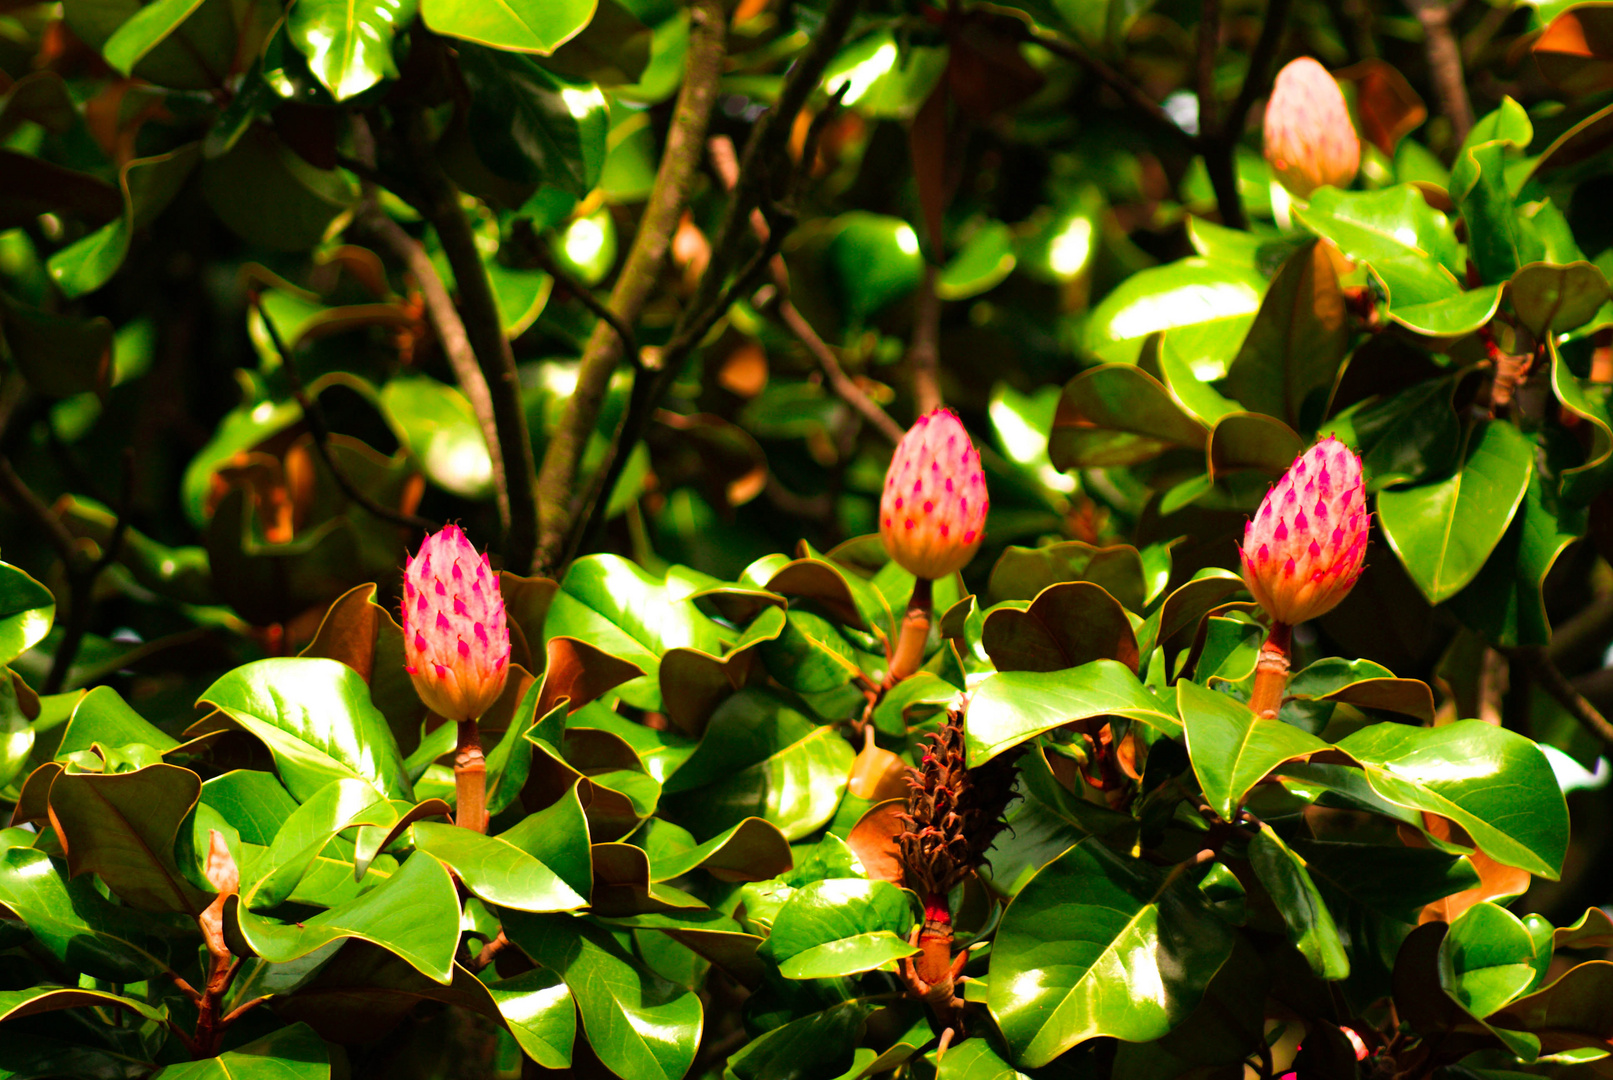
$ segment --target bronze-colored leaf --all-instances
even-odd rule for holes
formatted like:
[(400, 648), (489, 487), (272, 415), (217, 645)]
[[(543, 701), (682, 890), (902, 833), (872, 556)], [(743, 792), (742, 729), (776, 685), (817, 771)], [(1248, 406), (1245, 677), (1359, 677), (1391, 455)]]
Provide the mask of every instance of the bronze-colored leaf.
[(893, 798), (877, 804), (866, 811), (846, 837), (846, 844), (858, 858), (870, 878), (889, 882), (900, 886), (904, 884), (904, 874), (899, 853), (898, 838), (904, 830), (905, 798)]

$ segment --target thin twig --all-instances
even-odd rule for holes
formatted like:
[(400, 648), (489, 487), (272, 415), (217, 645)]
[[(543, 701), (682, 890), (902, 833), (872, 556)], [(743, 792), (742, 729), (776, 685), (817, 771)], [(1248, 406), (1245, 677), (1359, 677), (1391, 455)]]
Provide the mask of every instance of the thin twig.
[(490, 392), (458, 311), (425, 249), (396, 222), (377, 207), (373, 207), (359, 218), (362, 228), (384, 244), (404, 264), (420, 291), (428, 318), (458, 383), (475, 415), (490, 457), (492, 478), (501, 528), (507, 532), (511, 523), (511, 508), (503, 455)]
[(133, 509), (135, 478), (132, 449), (125, 448), (121, 455), (120, 492), (113, 529), (99, 557), (86, 567), (82, 556), (67, 564), (70, 598), (70, 606), (62, 640), (55, 651), (50, 670), (40, 689), (46, 694), (59, 693), (87, 634), (92, 613), (94, 589), (99, 577), (117, 559), (127, 534)]
[(1273, 63), (1284, 36), (1292, 0), (1269, 0), (1261, 32), (1251, 53), (1244, 80), (1232, 105), (1219, 125), (1210, 127), (1201, 119), (1198, 141), (1215, 194), (1222, 225), (1246, 230), (1248, 222), (1237, 188), (1235, 156), (1247, 122), (1249, 112), (1255, 101), (1269, 92), (1273, 76)]
[[(900, 442), (904, 429), (846, 374), (832, 350), (795, 306), (789, 296), (789, 280), (787, 268), (781, 257), (770, 261), (770, 272), (779, 297), (773, 309), (781, 322), (807, 349), (822, 370), (832, 390), (865, 418), (872, 426), (893, 443)], [(737, 183), (739, 170), (738, 159), (731, 140), (724, 134), (709, 140), (708, 151), (715, 172), (726, 189), (732, 191)], [(752, 228), (759, 240), (766, 241), (770, 233), (765, 217), (759, 210), (752, 214)], [(811, 161), (810, 145), (803, 154), (803, 161)], [(828, 113), (826, 109), (813, 123)]]
[(915, 305), (913, 334), (908, 353), (916, 410), (921, 416), (939, 407), (942, 401), (938, 375), (939, 359), (939, 327), (941, 312), (941, 304), (937, 291), (937, 267), (932, 263), (926, 262)]
[(526, 252), (535, 263), (586, 308), (615, 332), (622, 352), (635, 368), (642, 368), (643, 362), (634, 332), (610, 307), (560, 264), (543, 240), (532, 232), (530, 222), (523, 218), (516, 225), (517, 235), (524, 239)]
[(1458, 145), (1465, 140), (1473, 125), (1473, 112), (1466, 85), (1461, 52), (1451, 26), (1451, 7), (1443, 0), (1407, 0), (1407, 4), (1423, 28), (1425, 35), (1425, 50), (1432, 80), (1440, 102), (1441, 110), (1451, 122), (1455, 141)]
[(375, 516), (402, 527), (430, 532), (440, 528), (439, 524), (428, 519), (386, 507), (353, 482), (335, 460), (329, 446), (331, 432), (318, 400), (307, 393), (297, 369), (294, 356), (262, 302), (261, 296), (254, 292), (250, 298), (281, 360), (292, 394), (302, 409), (312, 435), (317, 453), (347, 497)]
[(227, 1028), (247, 1012), (269, 1000), (269, 994), (251, 999), (224, 1015), (219, 1024), (220, 1029)]
[(498, 955), (508, 947), (510, 943), (502, 928), (495, 937), (484, 944), (472, 962), (467, 966), (473, 973), (481, 971), (494, 961)]
[[(684, 77), (651, 194), (608, 305), (615, 319), (597, 323), (585, 347), (575, 388), (545, 450), (538, 477), (539, 531), (536, 553), (539, 570), (554, 575), (579, 547), (594, 504), (571, 505), (583, 450), (594, 431), (623, 342), (632, 340), (619, 329), (634, 323), (654, 289), (698, 167), (710, 115), (714, 107), (726, 52), (726, 15), (721, 0), (694, 0), (690, 7), (691, 33)], [(625, 458), (629, 448), (618, 441), (612, 447), (613, 458)], [(593, 502), (608, 501), (609, 487), (589, 494)]]
[(1613, 748), (1613, 724), (1593, 705), (1572, 686), (1553, 662), (1546, 649), (1536, 646), (1511, 649), (1508, 654), (1524, 663), (1547, 692), (1583, 726), (1609, 748)]
[(27, 485), (15, 471), (7, 457), (0, 453), (0, 489), (17, 510), (30, 520), (66, 567), (71, 568), (79, 562), (83, 553), (77, 548), (74, 538), (54, 512)]
[(1048, 33), (1031, 31), (1027, 27), (1024, 31), (1025, 40), (1036, 44), (1045, 50), (1075, 63), (1106, 84), (1135, 111), (1161, 128), (1184, 140), (1191, 141), (1192, 137), (1170, 118), (1161, 105), (1148, 96), (1143, 90), (1114, 68), (1077, 45)]
[[(576, 516), (581, 525), (567, 546), (568, 557), (591, 539), (602, 526), (608, 497), (622, 473), (631, 447), (636, 444), (689, 357), (739, 295), (749, 295), (779, 247), (787, 230), (787, 215), (771, 202), (769, 188), (780, 187), (778, 169), (789, 167), (785, 149), (794, 122), (849, 29), (861, 0), (831, 0), (814, 35), (786, 74), (774, 105), (756, 121), (742, 155), (738, 179), (712, 245), (712, 257), (691, 302), (684, 310), (662, 352), (661, 367), (636, 376), (626, 412), (587, 509)], [(735, 273), (729, 275), (750, 239), (752, 210), (770, 211), (769, 238)]]
[[(488, 387), (505, 470), (510, 509), (510, 525), (504, 538), (503, 551), (507, 568), (517, 573), (529, 573), (537, 546), (538, 508), (535, 482), (536, 468), (513, 352), (504, 332), (491, 285), (456, 186), (440, 165), (423, 110), (414, 105), (402, 110), (403, 143), (425, 196), (417, 209), (433, 225), (455, 280), (462, 308), (466, 335)], [(429, 42), (440, 50), (441, 46), (429, 34), (417, 29), (416, 49)]]
[(1202, 0), (1197, 36), (1197, 59), (1196, 72), (1198, 107), (1198, 125), (1201, 132), (1217, 130), (1217, 115), (1215, 87), (1215, 62), (1220, 42), (1220, 0)]

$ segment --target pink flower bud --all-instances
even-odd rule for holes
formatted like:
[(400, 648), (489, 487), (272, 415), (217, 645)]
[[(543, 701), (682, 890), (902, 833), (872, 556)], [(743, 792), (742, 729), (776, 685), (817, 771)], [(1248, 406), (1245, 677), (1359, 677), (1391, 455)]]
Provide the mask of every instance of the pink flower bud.
[(900, 565), (920, 578), (935, 579), (950, 575), (967, 564), (981, 544), (989, 501), (980, 459), (957, 415), (944, 407), (920, 417), (899, 443), (889, 466), (880, 509), (881, 536), (888, 553)]
[(426, 538), (405, 569), (403, 622), (406, 668), (423, 702), (436, 714), (454, 721), (478, 719), (498, 698), (507, 680), (510, 643), (505, 610), (497, 578), (484, 555), (479, 555), (458, 526), (451, 524)]
[(1254, 518), (1247, 524), (1241, 551), (1243, 577), (1249, 590), (1274, 621), (1292, 625), (1323, 615), (1343, 600), (1362, 573), (1369, 524), (1360, 458), (1340, 441), (1329, 436), (1299, 456), (1279, 482), (1267, 494)]
[(1264, 154), (1281, 184), (1297, 198), (1307, 199), (1319, 186), (1347, 187), (1356, 176), (1360, 161), (1360, 143), (1339, 85), (1321, 64), (1307, 56), (1288, 63), (1278, 75), (1264, 114)]

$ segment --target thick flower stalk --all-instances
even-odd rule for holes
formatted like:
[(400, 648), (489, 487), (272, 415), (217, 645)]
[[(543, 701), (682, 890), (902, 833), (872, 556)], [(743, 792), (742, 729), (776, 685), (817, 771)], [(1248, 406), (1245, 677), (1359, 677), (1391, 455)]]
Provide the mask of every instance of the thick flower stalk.
[(1360, 142), (1343, 95), (1336, 81), (1319, 62), (1306, 56), (1288, 63), (1278, 74), (1264, 114), (1264, 154), (1280, 183), (1296, 198), (1308, 199), (1317, 188), (1330, 185), (1344, 189), (1354, 180), (1360, 165)]
[(1244, 582), (1271, 619), (1271, 629), (1258, 663), (1251, 707), (1257, 715), (1275, 718), (1287, 679), (1292, 626), (1327, 613), (1345, 598), (1362, 573), (1370, 519), (1365, 507), (1365, 491), (1360, 458), (1339, 440), (1328, 437), (1300, 455), (1267, 494), (1254, 518), (1247, 523), (1240, 553)]
[(908, 805), (897, 847), (907, 884), (923, 899), (925, 916), (915, 939), (921, 952), (903, 966), (909, 984), (948, 1022), (956, 1007), (952, 991), (966, 953), (952, 956), (953, 929), (948, 897), (951, 890), (986, 862), (986, 852), (1005, 825), (1004, 814), (1014, 795), (1018, 750), (1001, 755), (973, 770), (967, 767), (965, 752), (965, 711), (961, 706), (950, 710), (943, 725), (934, 733), (917, 769), (910, 772)]
[(484, 555), (478, 554), (459, 527), (451, 524), (427, 538), (405, 568), (403, 619), (406, 668), (423, 702), (435, 713), (458, 724), (458, 747), (455, 762), (458, 824), (480, 831), (485, 831), (485, 764), (477, 733), (477, 719), (498, 699), (507, 681), (510, 644), (506, 615), (497, 578)]
[(918, 669), (930, 626), (932, 581), (958, 572), (970, 561), (982, 542), (989, 501), (980, 456), (955, 412), (941, 407), (920, 417), (898, 444), (887, 473), (880, 509), (880, 534), (889, 556), (917, 578), (886, 682), (892, 686)]

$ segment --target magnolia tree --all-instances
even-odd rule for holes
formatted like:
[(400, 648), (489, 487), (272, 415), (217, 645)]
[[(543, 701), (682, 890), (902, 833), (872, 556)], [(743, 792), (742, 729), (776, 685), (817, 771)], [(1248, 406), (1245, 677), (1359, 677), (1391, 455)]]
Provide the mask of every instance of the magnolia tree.
[(906, 4), (851, 0), (273, 0), (4, 0), (0, 24), (0, 1080), (449, 1080), (568, 1074), (629, 1080), (1443, 1078), (1613, 1076), (1613, 892), (1604, 657), (1613, 641), (1613, 183), (1613, 5), (1284, 0), (1166, 5), (1054, 0)]

